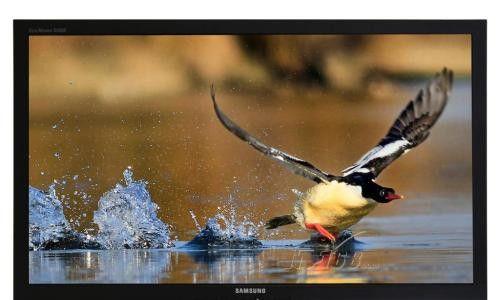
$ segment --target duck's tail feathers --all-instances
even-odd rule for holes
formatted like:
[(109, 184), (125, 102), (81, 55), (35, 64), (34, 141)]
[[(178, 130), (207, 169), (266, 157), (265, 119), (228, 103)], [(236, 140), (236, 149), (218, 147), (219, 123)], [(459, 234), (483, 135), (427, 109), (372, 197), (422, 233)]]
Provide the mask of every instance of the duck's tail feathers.
[(296, 223), (296, 217), (293, 215), (285, 215), (281, 216), (275, 217), (267, 221), (267, 222), (265, 226), (266, 229), (273, 229), (282, 226), (290, 224)]

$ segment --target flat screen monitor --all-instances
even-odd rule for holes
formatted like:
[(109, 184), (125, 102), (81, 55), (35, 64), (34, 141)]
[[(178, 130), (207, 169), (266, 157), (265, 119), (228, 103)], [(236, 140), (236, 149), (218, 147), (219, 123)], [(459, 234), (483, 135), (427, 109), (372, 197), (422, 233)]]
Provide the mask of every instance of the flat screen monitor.
[(485, 21), (354, 21), (214, 21), (113, 21), (15, 20), (15, 294), (18, 299), (160, 298), (198, 299), (486, 299), (485, 109), (486, 105)]

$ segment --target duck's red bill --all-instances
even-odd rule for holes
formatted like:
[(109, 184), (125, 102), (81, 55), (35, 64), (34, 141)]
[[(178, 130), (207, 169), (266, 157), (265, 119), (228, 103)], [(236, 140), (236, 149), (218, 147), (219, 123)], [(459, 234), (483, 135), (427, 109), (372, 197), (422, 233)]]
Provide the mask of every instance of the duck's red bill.
[(404, 199), (404, 196), (396, 194), (388, 194), (386, 197), (386, 199), (391, 201), (393, 200), (400, 199)]

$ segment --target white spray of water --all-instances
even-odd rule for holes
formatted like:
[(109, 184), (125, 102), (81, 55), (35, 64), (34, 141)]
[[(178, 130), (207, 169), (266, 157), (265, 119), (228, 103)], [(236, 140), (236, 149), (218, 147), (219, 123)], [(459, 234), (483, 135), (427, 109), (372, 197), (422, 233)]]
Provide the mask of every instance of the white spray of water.
[(33, 187), (29, 187), (29, 249), (37, 250), (46, 243), (51, 242), (56, 242), (61, 239), (64, 238), (71, 229), (69, 224), (64, 215), (62, 205), (56, 195), (55, 184), (52, 184), (49, 188), (48, 194), (42, 191)]
[(189, 210), (189, 212), (198, 231), (199, 233), (202, 229), (198, 221), (197, 220), (196, 216), (192, 210)]
[(194, 213), (190, 209), (190, 213), (196, 226), (198, 231), (209, 230), (211, 234), (221, 240), (232, 242), (256, 240), (259, 225), (256, 225), (245, 216), (240, 221), (237, 217), (237, 212), (233, 197), (231, 194), (226, 204), (222, 207), (218, 207), (218, 211), (214, 217), (207, 219), (206, 229), (202, 229), (197, 221)]
[(147, 183), (143, 181), (134, 181), (131, 167), (128, 167), (123, 173), (125, 185), (117, 184), (114, 188), (103, 195), (99, 201), (97, 211), (94, 212), (94, 222), (99, 226), (99, 232), (96, 239), (107, 249), (131, 248), (164, 248), (173, 246), (173, 241), (169, 238), (170, 231), (169, 227), (158, 218), (157, 213), (158, 207), (153, 201), (147, 189)]

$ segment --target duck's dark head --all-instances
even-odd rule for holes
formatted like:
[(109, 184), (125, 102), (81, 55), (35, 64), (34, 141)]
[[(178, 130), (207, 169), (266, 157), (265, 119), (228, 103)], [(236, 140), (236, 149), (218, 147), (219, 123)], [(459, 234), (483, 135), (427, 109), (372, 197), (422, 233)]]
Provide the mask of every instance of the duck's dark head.
[(370, 184), (366, 185), (362, 187), (363, 195), (365, 198), (369, 198), (375, 200), (376, 202), (383, 203), (388, 203), (394, 200), (399, 199), (403, 199), (404, 197), (395, 193), (395, 190), (391, 188), (381, 186), (373, 182)]
[(376, 201), (382, 203), (387, 203), (397, 199), (403, 199), (404, 197), (395, 193), (394, 189), (382, 187), (379, 191), (377, 199), (373, 199)]
[(375, 183), (372, 175), (368, 173), (368, 174), (353, 173), (347, 177), (345, 177), (346, 183), (362, 187), (362, 195), (363, 197), (372, 199), (377, 202), (382, 203), (388, 203), (394, 200), (399, 199), (403, 199), (404, 197), (395, 193), (395, 190), (391, 188), (381, 186)]

